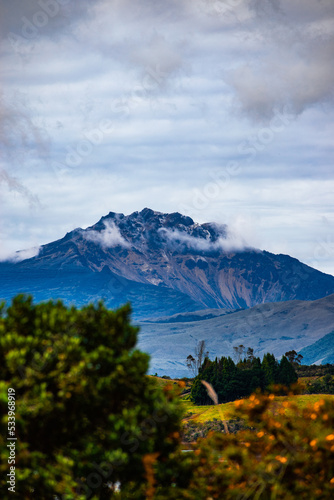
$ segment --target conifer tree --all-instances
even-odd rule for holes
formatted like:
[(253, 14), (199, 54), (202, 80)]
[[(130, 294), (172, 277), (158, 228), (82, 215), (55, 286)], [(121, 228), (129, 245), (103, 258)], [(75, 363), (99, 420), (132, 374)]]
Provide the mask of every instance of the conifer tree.
[(279, 365), (278, 376), (278, 381), (279, 383), (288, 387), (297, 382), (298, 378), (292, 363), (289, 362), (286, 356), (283, 356), (281, 360)]

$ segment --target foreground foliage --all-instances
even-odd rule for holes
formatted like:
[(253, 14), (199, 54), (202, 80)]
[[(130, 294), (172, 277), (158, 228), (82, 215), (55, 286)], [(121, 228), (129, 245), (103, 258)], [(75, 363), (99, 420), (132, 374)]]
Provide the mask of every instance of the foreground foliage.
[[(233, 402), (234, 414), (230, 431), (239, 431), (234, 434), (223, 434), (218, 420), (213, 423), (207, 437), (197, 441), (191, 452), (183, 453), (181, 439), (182, 402), (176, 392), (178, 384), (168, 380), (161, 387), (154, 377), (147, 377), (148, 356), (136, 350), (137, 329), (129, 324), (129, 308), (125, 307), (115, 312), (109, 311), (101, 304), (80, 309), (65, 307), (61, 302), (33, 305), (32, 299), (19, 296), (0, 317), (0, 409), (1, 499), (8, 500), (13, 498), (47, 500), (110, 500), (199, 500), (228, 499), (288, 500), (296, 498), (308, 500), (334, 498), (334, 402), (332, 397), (321, 397), (309, 407), (294, 404), (292, 394), (289, 399), (282, 399), (282, 388), (271, 394), (253, 394), (250, 399)], [(6, 476), (8, 472), (7, 425), (7, 393), (9, 388), (15, 388), (16, 404), (16, 496), (7, 490)], [(181, 381), (179, 391), (189, 391)], [(204, 435), (210, 429), (204, 426)]]
[[(209, 433), (216, 432), (224, 432), (224, 425), (222, 421), (217, 419), (207, 421), (204, 423), (198, 422), (191, 419), (183, 423), (182, 436), (182, 441), (185, 443), (192, 443), (201, 438), (207, 437)], [(237, 433), (246, 428), (244, 421), (239, 419), (232, 419), (226, 421), (229, 433)]]
[(247, 401), (236, 401), (236, 411), (254, 430), (247, 430), (234, 434), (213, 433), (206, 439), (201, 440), (194, 447), (194, 454), (186, 458), (192, 462), (192, 473), (187, 490), (179, 490), (169, 494), (157, 491), (154, 498), (164, 500), (169, 498), (206, 500), (217, 499), (255, 499), (264, 500), (301, 498), (306, 500), (334, 498), (334, 401), (322, 399), (307, 408), (300, 409), (296, 404), (286, 401), (281, 405), (274, 394), (264, 395), (255, 394)]
[(0, 318), (0, 409), (2, 417), (0, 425), (1, 480), (0, 485), (2, 499), (13, 498), (13, 493), (9, 492), (6, 475), (9, 471), (7, 440), (7, 390), (13, 387), (16, 397), (16, 495), (20, 500), (61, 498), (111, 498), (112, 488), (118, 481), (124, 484), (130, 482), (139, 491), (145, 480), (145, 465), (143, 458), (157, 453), (163, 462), (174, 449), (178, 441), (181, 413), (179, 402), (173, 396), (173, 392), (158, 388), (153, 379), (145, 376), (148, 368), (149, 356), (134, 349), (137, 339), (137, 329), (129, 324), (130, 308), (124, 307), (115, 312), (109, 311), (101, 304), (80, 309), (66, 307), (60, 302), (34, 305), (29, 297), (18, 296)]

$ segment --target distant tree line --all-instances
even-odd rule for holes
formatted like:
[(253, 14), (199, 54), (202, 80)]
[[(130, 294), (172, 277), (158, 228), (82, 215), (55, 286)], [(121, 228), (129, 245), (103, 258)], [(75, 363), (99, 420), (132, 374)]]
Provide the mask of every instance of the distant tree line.
[(316, 377), (324, 376), (327, 374), (334, 375), (334, 364), (327, 364), (323, 365), (300, 365), (297, 369), (297, 373), (299, 377)]
[(333, 376), (328, 373), (323, 377), (321, 377), (314, 380), (308, 381), (306, 384), (306, 388), (305, 392), (309, 394), (334, 394), (334, 376)]
[(204, 380), (212, 385), (218, 396), (219, 403), (224, 403), (249, 396), (259, 388), (262, 392), (275, 384), (281, 384), (288, 387), (297, 382), (298, 378), (293, 364), (284, 355), (279, 362), (273, 354), (267, 353), (263, 358), (261, 363), (260, 357), (255, 357), (252, 349), (247, 349), (247, 356), (235, 363), (230, 357), (217, 358), (213, 361), (206, 357), (194, 381), (191, 392), (191, 397), (194, 403), (198, 405), (209, 405), (213, 403), (208, 395), (206, 390), (201, 381)]

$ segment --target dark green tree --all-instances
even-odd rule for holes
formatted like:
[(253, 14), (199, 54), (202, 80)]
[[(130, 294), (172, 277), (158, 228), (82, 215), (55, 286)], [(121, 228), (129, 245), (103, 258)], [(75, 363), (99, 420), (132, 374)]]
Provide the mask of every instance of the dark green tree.
[(255, 358), (254, 353), (254, 349), (249, 347), (248, 347), (246, 355), (248, 361), (253, 362)]
[(285, 386), (290, 387), (290, 386), (298, 381), (298, 377), (292, 364), (288, 360), (286, 356), (283, 356), (280, 362), (278, 372), (278, 383), (279, 383)]
[[(138, 329), (129, 323), (130, 307), (126, 306), (114, 312), (106, 309), (101, 302), (98, 306), (90, 305), (81, 309), (65, 307), (61, 301), (33, 305), (31, 297), (17, 296), (7, 310), (2, 309), (0, 320), (0, 409), (2, 417), (0, 425), (1, 483), (1, 498), (5, 500), (16, 498), (21, 500), (58, 498), (64, 500), (87, 498), (111, 499), (113, 486), (119, 480), (125, 498), (146, 498), (145, 483), (152, 457), (156, 462), (156, 472), (162, 485), (171, 481), (171, 477), (166, 477), (166, 464), (177, 443), (182, 411), (176, 399), (157, 387), (155, 378), (146, 376), (149, 356), (135, 349)], [(7, 423), (7, 394), (9, 387), (15, 391), (16, 405), (16, 496), (7, 490), (6, 476), (8, 472)]]
[(249, 375), (249, 393), (254, 393), (257, 389), (264, 390), (265, 386), (265, 380), (264, 371), (263, 371), (260, 358), (254, 358)]
[(268, 353), (264, 355), (262, 363), (262, 369), (264, 373), (265, 382), (265, 386), (267, 387), (271, 385), (276, 384), (278, 381), (278, 363), (273, 354)]

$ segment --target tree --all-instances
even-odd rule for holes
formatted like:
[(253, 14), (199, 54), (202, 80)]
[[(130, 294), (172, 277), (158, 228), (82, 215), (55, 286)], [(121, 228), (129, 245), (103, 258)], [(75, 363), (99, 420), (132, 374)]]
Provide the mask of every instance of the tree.
[(245, 348), (241, 343), (241, 345), (233, 347), (234, 353), (235, 362), (238, 363), (244, 356), (245, 352)]
[(198, 372), (197, 369), (196, 365), (196, 361), (194, 357), (192, 355), (188, 355), (186, 362), (187, 368), (193, 372), (194, 376), (196, 376)]
[(262, 363), (262, 368), (264, 373), (265, 381), (265, 385), (268, 386), (275, 384), (278, 382), (278, 363), (273, 354), (268, 353), (264, 355)]
[(195, 356), (194, 358), (191, 354), (187, 356), (186, 363), (187, 367), (193, 372), (194, 376), (195, 377), (196, 377), (204, 361), (204, 359), (208, 357), (209, 353), (206, 349), (206, 344), (205, 340), (200, 340), (197, 344), (195, 348)]
[(252, 363), (253, 362), (255, 358), (254, 353), (254, 349), (250, 347), (248, 347), (246, 355), (246, 359)]
[(265, 388), (265, 378), (264, 371), (263, 371), (261, 363), (260, 358), (255, 358), (252, 362), (251, 369), (249, 375), (249, 395), (257, 390), (264, 390)]
[(285, 355), (289, 362), (296, 368), (300, 365), (303, 358), (304, 357), (300, 354), (296, 354), (298, 353), (294, 350), (293, 350), (286, 352)]
[(293, 366), (291, 362), (289, 362), (286, 356), (283, 356), (280, 362), (278, 372), (278, 382), (283, 385), (289, 387), (298, 381), (298, 377)]
[[(162, 484), (169, 455), (177, 446), (182, 410), (168, 388), (158, 389), (155, 378), (146, 376), (150, 356), (135, 349), (138, 329), (129, 324), (130, 307), (126, 306), (114, 312), (106, 309), (102, 304), (85, 306), (81, 310), (65, 307), (61, 301), (33, 305), (31, 297), (17, 296), (0, 316), (0, 415), (7, 415), (8, 393), (15, 395), (16, 437), (16, 497), (25, 500), (39, 498), (56, 498), (65, 500), (88, 498), (108, 499), (112, 497), (112, 488), (120, 481), (125, 498), (146, 498), (146, 477), (150, 477), (150, 462), (155, 456), (157, 473)], [(7, 489), (8, 458), (7, 417), (0, 421), (0, 444), (1, 498), (5, 500), (15, 498)], [(134, 490), (137, 496), (131, 496)]]

